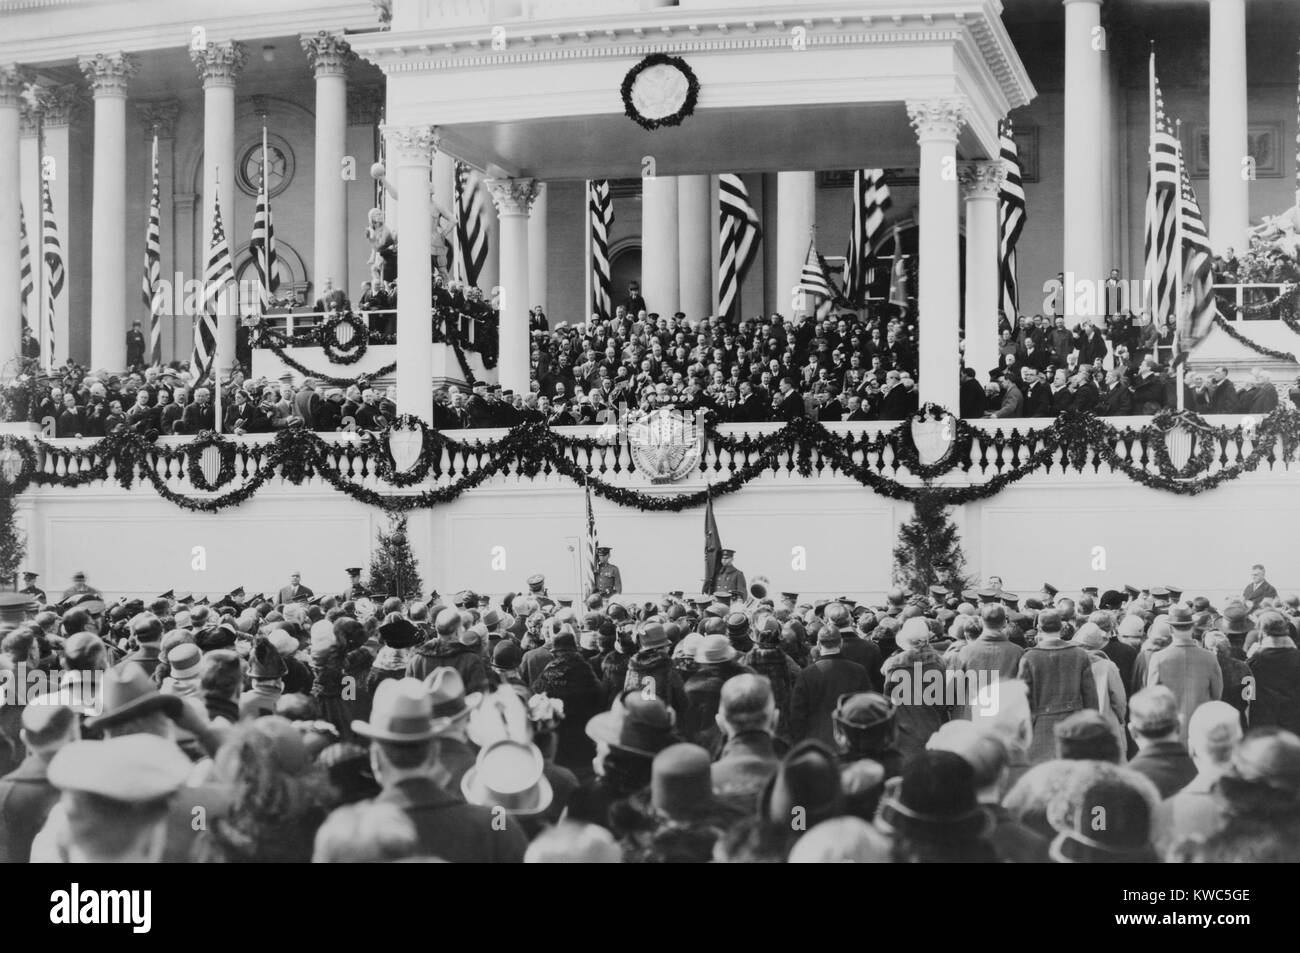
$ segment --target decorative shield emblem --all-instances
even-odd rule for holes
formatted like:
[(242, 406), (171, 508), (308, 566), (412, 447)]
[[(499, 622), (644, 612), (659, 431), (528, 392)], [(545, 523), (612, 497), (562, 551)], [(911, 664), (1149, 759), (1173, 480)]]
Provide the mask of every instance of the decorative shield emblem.
[(683, 478), (699, 465), (701, 453), (701, 432), (693, 418), (671, 409), (658, 409), (628, 426), (628, 442), (635, 466), (656, 484), (674, 482)]
[(945, 413), (941, 418), (936, 420), (928, 415), (922, 419), (912, 418), (910, 422), (911, 435), (916, 448), (919, 461), (922, 465), (931, 466), (941, 461), (949, 453), (955, 437), (955, 425), (952, 415)]
[(412, 469), (421, 457), (424, 440), (423, 430), (418, 427), (404, 427), (394, 426), (388, 430), (388, 446), (393, 460), (396, 473), (404, 473)]
[(1180, 425), (1172, 428), (1165, 433), (1165, 443), (1170, 462), (1175, 470), (1182, 470), (1187, 464), (1191, 458), (1195, 439), (1194, 433)]
[(213, 443), (203, 447), (200, 453), (199, 462), (200, 469), (207, 483), (215, 486), (219, 480), (221, 469), (221, 449)]

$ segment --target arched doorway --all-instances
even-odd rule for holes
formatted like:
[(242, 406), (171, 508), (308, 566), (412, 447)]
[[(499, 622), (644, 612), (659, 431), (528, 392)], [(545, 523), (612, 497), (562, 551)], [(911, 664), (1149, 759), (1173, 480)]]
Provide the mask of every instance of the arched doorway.
[[(868, 297), (888, 300), (890, 292), (891, 272), (895, 250), (895, 233), (898, 237), (905, 260), (907, 276), (907, 294), (914, 299), (918, 295), (919, 229), (915, 219), (898, 221), (896, 229), (892, 226), (884, 230), (873, 244), (872, 253), (876, 262), (868, 288)], [(964, 233), (959, 228), (958, 237), (958, 300), (962, 324), (964, 329), (965, 257), (966, 252)]]
[(625, 240), (614, 245), (611, 249), (611, 295), (614, 306), (626, 300), (629, 282), (640, 281), (642, 267), (641, 246), (637, 240)]

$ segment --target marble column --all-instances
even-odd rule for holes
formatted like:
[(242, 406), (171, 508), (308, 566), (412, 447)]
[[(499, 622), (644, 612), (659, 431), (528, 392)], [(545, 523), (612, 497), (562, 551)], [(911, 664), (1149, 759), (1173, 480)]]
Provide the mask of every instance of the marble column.
[[(201, 280), (212, 235), (213, 195), (219, 192), (223, 227), (233, 249), (246, 229), (237, 228), (235, 213), (235, 87), (247, 59), (247, 49), (239, 41), (209, 42), (205, 48), (190, 50), (190, 56), (204, 85), (204, 161), (202, 207), (202, 226), (196, 265)], [(229, 370), (235, 363), (238, 313), (220, 316), (217, 322), (217, 367), (220, 375)]]
[(671, 315), (679, 309), (680, 283), (679, 267), (678, 198), (678, 179), (672, 176), (647, 176), (642, 178), (642, 226), (641, 293), (646, 302), (648, 312)]
[(813, 312), (818, 299), (797, 293), (802, 271), (807, 254), (815, 220), (815, 173), (798, 171), (777, 173), (777, 275), (776, 294), (773, 304), (776, 311), (790, 314), (797, 319)]
[(317, 288), (323, 289), (327, 280), (351, 296), (360, 292), (348, 286), (347, 259), (347, 183), (342, 174), (342, 164), (346, 149), (347, 127), (347, 71), (358, 59), (350, 46), (341, 36), (322, 31), (299, 38), (314, 73), (315, 83), (314, 278)]
[(499, 381), (503, 389), (525, 394), (529, 393), (530, 345), (528, 330), (528, 311), (529, 259), (528, 222), (530, 211), (539, 191), (539, 182), (530, 178), (487, 179), (486, 184), (495, 204), (500, 224), (500, 330)]
[(955, 156), (957, 140), (968, 108), (964, 98), (951, 97), (907, 102), (907, 110), (920, 144), (919, 207), (919, 286), (918, 290), (919, 380), (920, 402), (939, 404), (956, 414), (959, 404), (959, 245), (958, 226), (959, 198)]
[(1239, 254), (1248, 247), (1249, 215), (1249, 179), (1244, 173), (1243, 161), (1248, 155), (1248, 119), (1245, 0), (1210, 0), (1209, 147), (1209, 215), (1207, 223), (1211, 248), (1217, 254), (1224, 254), (1230, 246)]
[[(16, 366), (15, 361), (20, 355), (21, 328), (20, 261), (20, 232), (19, 228), (20, 190), (17, 184), (21, 180), (19, 147), (23, 78), (16, 65), (0, 65), (0, 180), (6, 184), (0, 191), (0, 222), (6, 226), (0, 229), (0, 368), (7, 369)], [(39, 235), (39, 225), (34, 230), (29, 217), (29, 247), (39, 248), (39, 241), (32, 243), (31, 234)]]
[(138, 68), (135, 58), (119, 51), (80, 58), (79, 65), (91, 86), (94, 98), (94, 138), (91, 271), (91, 370), (118, 370), (125, 367), (127, 319), (126, 312), (126, 101), (128, 81)]
[(710, 175), (678, 176), (679, 271), (680, 281), (680, 309), (691, 321), (700, 321), (713, 313), (712, 277), (710, 231), (712, 196)]
[[(1108, 274), (1104, 237), (1106, 218), (1100, 208), (1106, 198), (1102, 192), (1104, 155), (1101, 122), (1104, 81), (1100, 48), (1100, 18), (1101, 0), (1063, 0), (1065, 7), (1065, 74), (1063, 260), (1063, 271), (1076, 282), (1101, 282)], [(1103, 300), (1088, 314), (1078, 314), (1079, 318), (1104, 326), (1104, 304)]]
[(433, 346), (431, 342), (431, 208), (429, 182), (434, 146), (434, 131), (431, 125), (400, 127), (386, 126), (382, 132), (386, 135), (388, 164), (395, 169), (397, 190), (400, 197), (397, 224), (399, 289), (397, 307), (397, 363), (396, 402), (399, 413), (417, 416), (427, 423), (432, 423)]
[(529, 265), (529, 307), (540, 305), (544, 311), (548, 311), (548, 192), (546, 183), (539, 183), (537, 196), (533, 204), (528, 223)]
[(1005, 173), (1000, 161), (973, 162), (961, 168), (960, 175), (966, 215), (965, 302), (965, 366), (974, 369), (983, 380), (990, 369), (998, 365), (999, 256), (998, 195)]

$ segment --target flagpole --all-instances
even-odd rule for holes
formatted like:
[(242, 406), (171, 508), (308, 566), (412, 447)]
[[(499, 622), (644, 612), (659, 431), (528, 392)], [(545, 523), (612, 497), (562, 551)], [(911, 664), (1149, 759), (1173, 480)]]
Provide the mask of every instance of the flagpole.
[[(158, 287), (151, 281), (149, 309), (150, 317), (147, 366), (153, 366), (156, 360), (161, 364), (161, 329), (159, 329), (158, 352), (155, 356), (154, 332), (156, 324), (161, 324), (161, 315), (157, 314)], [(152, 223), (154, 189), (158, 181), (158, 123), (153, 124), (153, 134), (151, 154), (150, 220)], [(161, 247), (159, 242), (159, 272), (161, 274)], [(161, 211), (159, 207), (159, 232), (161, 225)]]
[[(222, 394), (219, 365), (220, 328), (219, 324), (222, 295), (215, 296), (214, 302), (215, 306), (213, 318), (214, 330), (213, 350), (210, 359), (213, 382), (214, 414), (214, 429), (219, 435), (222, 431)], [(219, 207), (220, 183), (220, 169), (219, 165), (214, 168), (214, 207)], [(263, 165), (263, 183), (265, 180), (265, 165)]]
[(1180, 413), (1184, 411), (1184, 369), (1185, 361), (1180, 360), (1182, 344), (1182, 326), (1184, 319), (1184, 289), (1182, 260), (1183, 254), (1183, 204), (1182, 193), (1183, 171), (1183, 151), (1181, 139), (1181, 120), (1175, 120), (1175, 138), (1177, 142), (1177, 192), (1175, 198), (1175, 273), (1176, 277), (1175, 316), (1173, 333), (1174, 355), (1176, 370), (1177, 409)]
[[(47, 284), (45, 253), (46, 221), (45, 207), (44, 150), (44, 130), (43, 113), (36, 111), (38, 202), (40, 228), (39, 233), (39, 245), (35, 259), (36, 279), (32, 294), (37, 297), (36, 316), (39, 326), (36, 330), (37, 339), (41, 346), (41, 352), (48, 373), (52, 374), (54, 367), (54, 348), (48, 332), (54, 321), (54, 303)], [(46, 315), (47, 307), (51, 313)], [(29, 250), (32, 243), (29, 238)]]
[(591, 528), (588, 513), (590, 502), (589, 475), (584, 470), (583, 481), (584, 492), (583, 501), (583, 519), (584, 523), (583, 532), (579, 538), (579, 591), (584, 608), (591, 593), (590, 587), (594, 576), (594, 566), (587, 566), (588, 560), (586, 553), (590, 542)]

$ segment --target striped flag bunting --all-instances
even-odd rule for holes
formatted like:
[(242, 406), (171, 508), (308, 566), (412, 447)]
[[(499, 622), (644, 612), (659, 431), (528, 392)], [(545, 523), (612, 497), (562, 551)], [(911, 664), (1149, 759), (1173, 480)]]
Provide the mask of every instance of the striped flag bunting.
[(488, 227), (485, 204), (479, 174), (458, 160), (455, 165), (455, 200), (454, 205), (456, 246), (454, 253), (455, 276), (469, 287), (476, 287), (488, 253)]
[(28, 236), (25, 221), (25, 214), (20, 203), (20, 285), (22, 329), (30, 333), (31, 327), (28, 317), (28, 301), (34, 289), (34, 278)]
[(1026, 206), (1021, 169), (1011, 119), (1000, 122), (1000, 159), (1006, 172), (999, 191), (999, 264), (1000, 306), (1003, 315), (1014, 324), (1018, 313), (1018, 284), (1016, 247), (1026, 221)]
[(46, 322), (46, 339), (42, 344), (42, 352), (49, 366), (53, 366), (55, 342), (55, 301), (62, 292), (65, 281), (65, 269), (48, 180), (42, 179), (42, 201), (43, 207), (42, 240), (43, 257), (47, 273), (48, 304)]
[(218, 188), (213, 196), (213, 216), (208, 258), (204, 278), (204, 296), (202, 313), (198, 317), (191, 365), (198, 381), (211, 372), (216, 378), (217, 319), (227, 286), (235, 277), (227, 238), (222, 220)]
[(1169, 320), (1176, 318), (1176, 300), (1181, 276), (1175, 260), (1178, 211), (1177, 205), (1180, 188), (1179, 175), (1179, 142), (1169, 130), (1156, 73), (1154, 52), (1150, 59), (1150, 93), (1151, 115), (1149, 158), (1149, 188), (1145, 211), (1144, 270), (1147, 292), (1147, 309), (1149, 317), (1159, 327), (1165, 327)]
[(611, 270), (609, 257), (608, 236), (614, 220), (609, 180), (588, 180), (588, 202), (591, 245), (592, 295), (591, 311), (607, 320), (613, 312)]
[(153, 137), (152, 152), (151, 196), (146, 235), (146, 244), (143, 268), (142, 291), (144, 303), (150, 314), (149, 349), (148, 358), (149, 364), (161, 363), (161, 340), (163, 297), (160, 291), (161, 270), (160, 213), (160, 188), (158, 154), (158, 136)]
[(277, 263), (277, 254), (267, 178), (267, 133), (263, 127), (263, 172), (258, 192), (250, 244), (250, 248), (258, 281), (258, 314), (264, 314), (269, 311), (273, 294), (278, 288), (279, 281)]
[(843, 273), (844, 297), (856, 307), (865, 302), (870, 282), (872, 258), (871, 251), (892, 201), (889, 187), (884, 183), (884, 169), (858, 169), (853, 172), (853, 195), (850, 236)]
[(802, 269), (798, 287), (802, 291), (816, 296), (820, 299), (816, 308), (817, 316), (821, 317), (830, 310), (837, 295), (830, 282), (822, 260), (815, 249), (815, 241), (810, 241), (809, 249)]
[(1213, 286), (1213, 256), (1204, 220), (1185, 166), (1180, 169), (1181, 181), (1179, 208), (1179, 228), (1181, 245), (1183, 301), (1183, 318), (1178, 335), (1180, 351), (1184, 353), (1205, 337), (1212, 326), (1217, 310)]
[(741, 284), (756, 253), (761, 231), (757, 214), (749, 202), (748, 193), (740, 177), (729, 172), (719, 175), (720, 231), (719, 297), (718, 315), (724, 318), (729, 317), (737, 300)]

